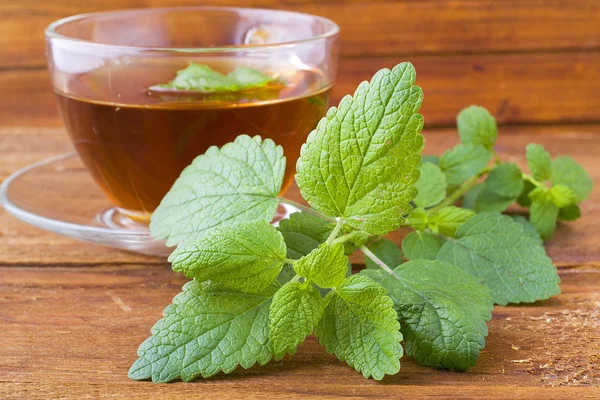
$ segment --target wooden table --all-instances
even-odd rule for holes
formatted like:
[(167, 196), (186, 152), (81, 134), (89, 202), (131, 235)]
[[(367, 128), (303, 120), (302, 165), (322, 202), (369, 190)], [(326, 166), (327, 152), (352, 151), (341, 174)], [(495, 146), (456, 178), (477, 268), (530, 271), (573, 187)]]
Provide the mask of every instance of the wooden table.
[[(185, 399), (194, 396), (205, 398), (260, 398), (282, 396), (289, 398), (334, 397), (413, 398), (417, 397), (503, 399), (509, 398), (600, 399), (600, 237), (597, 232), (600, 221), (600, 190), (595, 190), (590, 199), (583, 204), (583, 219), (561, 226), (555, 238), (548, 243), (548, 251), (560, 269), (562, 294), (547, 301), (518, 306), (496, 307), (489, 329), (488, 343), (476, 367), (462, 374), (422, 367), (405, 357), (399, 374), (379, 382), (365, 379), (322, 349), (312, 336), (293, 358), (207, 380), (159, 385), (148, 382), (134, 382), (127, 378), (128, 368), (136, 358), (136, 350), (173, 296), (180, 291), (184, 277), (171, 271), (164, 260), (78, 242), (26, 225), (0, 210), (0, 398), (34, 399), (74, 398)], [(600, 185), (600, 125), (502, 128), (497, 149), (503, 158), (524, 164), (524, 146), (531, 141), (542, 143), (553, 154), (570, 154), (589, 170), (599, 189)], [(29, 163), (71, 149), (64, 132), (58, 128), (0, 129), (0, 180), (12, 171)], [(451, 130), (428, 130), (426, 153), (437, 154), (457, 140)], [(298, 198), (297, 189), (293, 187), (288, 196)], [(354, 257), (357, 269), (363, 260)]]

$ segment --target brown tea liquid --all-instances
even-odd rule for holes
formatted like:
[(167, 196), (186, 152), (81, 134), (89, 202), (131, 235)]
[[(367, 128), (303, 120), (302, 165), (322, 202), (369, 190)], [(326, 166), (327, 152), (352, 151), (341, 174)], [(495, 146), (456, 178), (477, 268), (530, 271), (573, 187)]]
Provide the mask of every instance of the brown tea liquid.
[[(176, 66), (146, 68), (139, 66), (124, 66), (108, 69), (98, 69), (90, 73), (79, 75), (68, 84), (80, 96), (70, 96), (57, 91), (58, 103), (69, 134), (79, 155), (97, 183), (115, 204), (131, 216), (146, 217), (155, 209), (181, 172), (196, 157), (214, 145), (221, 146), (232, 141), (240, 134), (257, 135), (271, 139), (283, 147), (287, 162), (283, 186), (284, 192), (292, 181), (301, 146), (326, 110), (331, 87), (324, 87), (321, 75), (315, 71), (306, 70), (286, 71), (283, 85), (277, 85), (244, 93), (212, 95), (184, 92), (149, 92), (148, 87), (171, 80), (186, 64), (181, 62)], [(211, 65), (213, 69), (227, 72), (217, 66)]]

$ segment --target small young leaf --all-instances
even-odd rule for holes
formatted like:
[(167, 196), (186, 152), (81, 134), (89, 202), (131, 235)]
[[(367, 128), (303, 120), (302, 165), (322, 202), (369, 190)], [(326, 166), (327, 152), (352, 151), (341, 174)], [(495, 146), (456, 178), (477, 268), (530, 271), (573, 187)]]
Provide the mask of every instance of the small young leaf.
[(457, 127), (462, 143), (467, 144), (481, 145), (491, 150), (497, 138), (497, 126), (495, 118), (485, 108), (478, 106), (470, 106), (460, 111), (457, 117)]
[(550, 195), (552, 203), (558, 207), (563, 208), (575, 204), (577, 200), (577, 196), (567, 185), (563, 184), (552, 185), (552, 187), (550, 190)]
[(167, 245), (172, 246), (184, 242), (194, 242), (204, 235), (209, 229), (222, 225), (228, 225), (257, 220), (272, 221), (278, 204), (278, 196), (281, 190), (285, 167), (285, 159), (282, 148), (269, 139), (262, 140), (258, 135), (253, 138), (245, 135), (237, 136), (233, 143), (228, 143), (220, 149), (214, 146), (208, 149), (204, 155), (199, 156), (183, 171), (152, 216), (150, 227), (151, 232), (154, 237), (167, 239)]
[(408, 215), (407, 220), (408, 225), (414, 229), (419, 231), (423, 231), (426, 229), (428, 220), (428, 215), (427, 211), (422, 208), (416, 208)]
[(277, 288), (272, 285), (259, 294), (236, 293), (215, 283), (191, 281), (185, 284), (182, 292), (173, 299), (173, 304), (164, 309), (164, 318), (158, 321), (152, 329), (152, 335), (139, 346), (138, 353), (139, 359), (134, 363), (129, 372), (129, 378), (136, 380), (143, 380), (151, 378), (154, 382), (168, 382), (180, 377), (185, 381), (190, 381), (199, 375), (206, 378), (215, 375), (219, 372), (230, 373), (238, 366), (246, 369), (251, 367), (256, 363), (263, 365), (270, 361), (272, 354), (268, 325), (269, 307), (272, 298)]
[(327, 244), (323, 244), (313, 251), (300, 259), (294, 264), (294, 268), (297, 274), (313, 282), (322, 288), (332, 288), (337, 286), (343, 282), (346, 276), (348, 258), (344, 254), (344, 246), (339, 242), (338, 244), (331, 246)]
[(222, 284), (227, 287), (248, 292), (260, 292), (274, 281), (282, 269), (286, 256), (286, 249), (283, 237), (272, 225), (264, 221), (255, 221), (240, 224), (236, 226), (227, 226), (212, 230), (198, 241), (194, 243), (179, 245), (169, 258), (174, 271), (182, 272), (188, 277), (201, 281), (209, 280)]
[(544, 247), (511, 218), (497, 213), (478, 213), (458, 229), (455, 240), (450, 240), (445, 243), (438, 254), (437, 259), (447, 261), (481, 279), (491, 291), (495, 303), (505, 305), (509, 303), (530, 302), (545, 299), (560, 293), (559, 278), (550, 258), (546, 254)]
[(485, 184), (488, 189), (500, 196), (516, 199), (521, 194), (524, 185), (521, 171), (517, 165), (513, 163), (504, 163), (498, 165), (490, 172), (485, 181)]
[(438, 253), (445, 241), (441, 238), (428, 232), (411, 232), (402, 240), (402, 251), (408, 260), (427, 259), (432, 260), (436, 259)]
[(474, 277), (455, 266), (443, 261), (413, 260), (400, 266), (394, 270), (394, 276), (382, 271), (364, 271), (360, 272), (378, 282), (387, 289), (398, 312), (406, 347), (406, 353), (422, 365), (439, 367), (455, 370), (465, 370), (477, 362), (480, 352), (484, 347), (488, 330), (485, 322), (491, 320), (491, 314), (494, 304), (487, 288)]
[(329, 221), (309, 213), (305, 212), (297, 212), (290, 215), (289, 218), (281, 220), (277, 229), (283, 234), (287, 248), (287, 257), (293, 259), (298, 259), (308, 254), (326, 240), (333, 229)]
[(585, 169), (570, 157), (566, 156), (561, 156), (554, 159), (552, 163), (552, 184), (555, 185), (563, 184), (569, 187), (574, 192), (576, 202), (579, 203), (586, 199), (592, 191), (593, 187), (593, 181)]
[(432, 230), (433, 233), (437, 234), (439, 233), (444, 235), (454, 237), (458, 228), (475, 215), (473, 211), (453, 206), (448, 206), (441, 209), (430, 216), (428, 220), (428, 228)]
[(559, 210), (558, 218), (561, 220), (568, 221), (574, 221), (581, 217), (581, 211), (578, 205), (570, 205)]
[(552, 160), (549, 153), (541, 145), (530, 143), (526, 149), (526, 157), (529, 168), (534, 179), (543, 182), (549, 180), (552, 175)]
[(517, 201), (521, 206), (526, 207), (530, 207), (531, 203), (531, 198), (530, 200), (529, 195), (536, 187), (532, 183), (528, 181), (524, 181), (524, 185), (523, 189), (521, 193), (517, 199)]
[(559, 209), (552, 201), (549, 192), (545, 192), (546, 196), (537, 196), (532, 202), (530, 209), (530, 221), (534, 226), (544, 240), (546, 240), (552, 237), (555, 231), (558, 217)]
[(363, 374), (365, 378), (372, 377), (377, 380), (381, 380), (386, 374), (392, 375), (398, 372), (400, 368), (400, 358), (403, 352), (400, 342), (402, 338), (396, 312), (393, 307), (393, 302), (383, 287), (368, 277), (359, 275), (353, 275), (345, 280), (336, 290), (332, 290), (326, 297), (327, 307), (316, 329), (316, 334), (321, 344), (331, 354), (335, 354), (340, 360), (345, 361), (352, 367)]
[(418, 193), (414, 200), (415, 204), (420, 207), (431, 207), (441, 202), (446, 197), (446, 188), (447, 188), (445, 176), (439, 167), (430, 163), (424, 163), (419, 166), (420, 175), (419, 179), (414, 186), (418, 189)]
[(277, 291), (270, 306), (270, 336), (273, 346), (275, 359), (280, 360), (286, 353), (293, 355), (299, 345), (304, 342), (306, 336), (313, 332), (323, 314), (325, 307), (325, 302), (318, 290), (308, 283), (288, 282)]
[[(402, 253), (400, 249), (393, 241), (385, 239), (380, 239), (370, 244), (368, 247), (372, 252), (390, 268), (394, 268), (402, 263), (403, 261)], [(365, 266), (369, 269), (380, 269), (372, 260), (365, 256)]]
[(487, 165), (491, 157), (491, 153), (485, 146), (470, 144), (460, 144), (444, 152), (440, 162), (440, 168), (445, 173), (447, 183), (449, 187), (456, 187), (468, 179), (480, 173)]
[(418, 193), (414, 186), (417, 179), (423, 138), (419, 133), (423, 126), (423, 117), (418, 113), (423, 97), (422, 89), (414, 85), (416, 75), (413, 65), (403, 62), (391, 70), (383, 69), (376, 73), (371, 81), (360, 84), (354, 95), (344, 97), (337, 108), (333, 106), (309, 136), (301, 151), (297, 166), (296, 180), (303, 196), (315, 209), (334, 217), (343, 217), (349, 226), (374, 234), (383, 234), (396, 229), (404, 222), (404, 215), (411, 210), (410, 203)]

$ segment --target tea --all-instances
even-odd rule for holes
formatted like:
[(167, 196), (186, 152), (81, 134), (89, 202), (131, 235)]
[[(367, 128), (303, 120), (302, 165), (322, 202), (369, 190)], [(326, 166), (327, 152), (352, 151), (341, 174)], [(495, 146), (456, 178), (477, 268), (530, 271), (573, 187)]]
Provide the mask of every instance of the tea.
[[(270, 138), (283, 147), (287, 162), (283, 186), (285, 191), (292, 181), (301, 146), (326, 110), (330, 91), (319, 71), (286, 67), (262, 69), (279, 77), (280, 84), (240, 93), (205, 94), (194, 92), (156, 92), (149, 90), (151, 86), (171, 80), (179, 69), (185, 67), (185, 62), (180, 59), (168, 62), (139, 65), (129, 65), (125, 62), (74, 76), (68, 83), (69, 95), (56, 90), (59, 107), (68, 132), (77, 151), (97, 183), (121, 210), (131, 216), (147, 218), (160, 202), (182, 170), (197, 156), (213, 145), (222, 146), (241, 134)], [(223, 61), (214, 61), (209, 67), (224, 73), (235, 68)]]

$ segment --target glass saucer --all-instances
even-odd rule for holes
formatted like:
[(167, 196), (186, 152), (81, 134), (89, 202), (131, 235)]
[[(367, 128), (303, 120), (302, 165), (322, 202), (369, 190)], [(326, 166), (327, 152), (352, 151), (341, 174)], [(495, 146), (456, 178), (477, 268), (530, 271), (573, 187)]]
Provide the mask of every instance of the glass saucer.
[[(133, 220), (119, 212), (107, 199), (103, 192), (98, 188), (75, 152), (70, 152), (34, 163), (15, 172), (4, 181), (0, 187), (0, 204), (13, 216), (32, 225), (76, 239), (144, 254), (167, 257), (173, 249), (166, 246), (164, 241), (152, 237), (147, 225)], [(297, 209), (286, 204), (280, 204), (276, 221), (285, 218)]]

